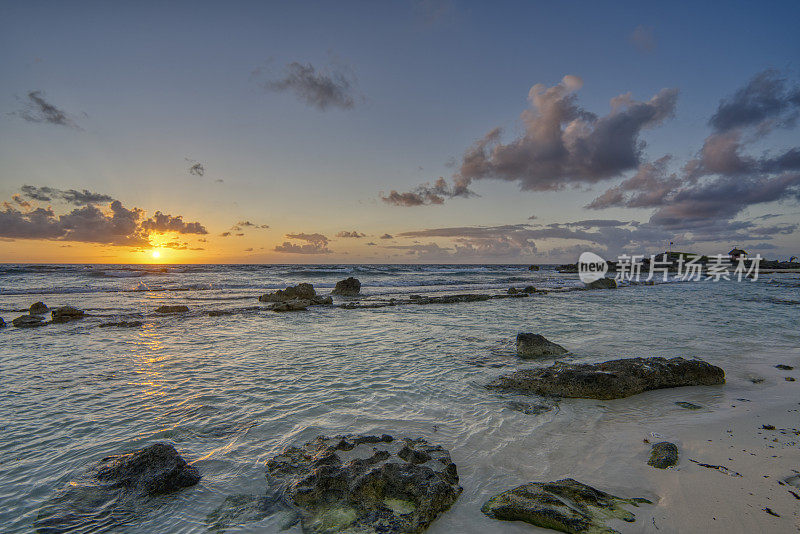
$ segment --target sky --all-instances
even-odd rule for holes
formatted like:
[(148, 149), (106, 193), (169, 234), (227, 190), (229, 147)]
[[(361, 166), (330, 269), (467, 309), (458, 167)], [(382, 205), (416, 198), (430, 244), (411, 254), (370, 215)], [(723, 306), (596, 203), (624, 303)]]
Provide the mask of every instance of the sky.
[(0, 2), (0, 262), (90, 263), (568, 263), (587, 249), (611, 260), (620, 254), (650, 254), (672, 249), (718, 255), (738, 246), (771, 259), (800, 255), (800, 31), (800, 2), (709, 2), (471, 2), (455, 0), (376, 2)]

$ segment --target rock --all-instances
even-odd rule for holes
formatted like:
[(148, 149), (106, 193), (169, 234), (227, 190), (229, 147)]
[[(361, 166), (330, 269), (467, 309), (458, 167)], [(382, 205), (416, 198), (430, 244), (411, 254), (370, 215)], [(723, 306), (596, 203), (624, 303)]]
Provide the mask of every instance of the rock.
[(6, 324), (4, 320), (0, 316), (0, 328), (2, 328), (6, 326)]
[(411, 300), (416, 300), (424, 298), (420, 295), (416, 294), (413, 294), (409, 296), (410, 301)]
[(774, 365), (776, 366), (774, 367), (780, 370), (791, 370), (795, 369), (791, 366), (783, 364)]
[(536, 288), (533, 286), (529, 286), (531, 285), (524, 287), (522, 291), (523, 293), (532, 294), (536, 292)]
[(308, 306), (312, 305), (312, 300), (297, 299), (293, 299), (285, 302), (280, 302), (273, 304), (270, 308), (271, 310), (276, 312), (299, 311), (305, 310)]
[(651, 466), (660, 469), (665, 469), (677, 465), (678, 461), (678, 449), (676, 445), (669, 442), (664, 441), (654, 444), (652, 447), (650, 457), (647, 463)]
[(49, 309), (43, 302), (39, 301), (30, 306), (29, 311), (30, 315), (42, 315), (48, 313)]
[(528, 270), (531, 271), (539, 271), (540, 269), (541, 268), (537, 265), (531, 265)]
[(111, 526), (123, 523), (135, 521), (144, 504), (154, 497), (170, 493), (196, 484), (202, 478), (196, 468), (187, 464), (171, 444), (156, 443), (132, 453), (104, 458), (78, 478), (69, 482), (66, 487), (44, 503), (34, 524), (38, 532), (54, 533), (71, 532), (84, 529), (87, 525), (102, 526), (104, 531), (117, 531)]
[(586, 284), (587, 289), (616, 289), (618, 286), (617, 281), (613, 278), (605, 277)]
[(85, 315), (84, 311), (75, 308), (70, 306), (65, 306), (53, 309), (51, 313), (53, 322), (58, 323), (68, 322), (74, 320), (82, 319)]
[(683, 408), (693, 410), (697, 410), (702, 409), (702, 406), (694, 404), (689, 402), (683, 401), (678, 401), (674, 404)]
[(140, 321), (120, 321), (118, 322), (108, 322), (100, 324), (99, 327), (103, 328), (106, 327), (113, 327), (132, 328), (142, 326), (143, 323)]
[(516, 347), (517, 355), (525, 359), (563, 355), (568, 352), (565, 348), (548, 340), (539, 334), (527, 333), (519, 333), (516, 338)]
[(228, 496), (219, 507), (208, 514), (205, 521), (209, 531), (216, 532), (222, 532), (231, 527), (241, 525), (248, 522), (253, 522), (262, 520), (269, 516), (272, 511), (268, 500), (266, 496), (241, 494)]
[(227, 310), (210, 310), (212, 311), (208, 311), (208, 316), (211, 317), (217, 317), (231, 315), (233, 314), (233, 311)]
[(596, 364), (559, 363), (543, 368), (517, 371), (509, 375), (501, 376), (487, 386), (490, 388), (526, 394), (549, 395), (607, 400), (626, 397), (649, 390), (696, 385), (716, 385), (725, 383), (725, 375), (722, 369), (701, 360), (689, 360), (682, 358), (667, 359), (659, 357), (651, 358), (635, 358), (614, 360)]
[(519, 293), (520, 293), (520, 291), (514, 287), (512, 287), (507, 290), (507, 294), (511, 295), (515, 295)]
[(315, 296), (312, 300), (312, 303), (316, 305), (331, 305), (333, 304), (333, 300), (331, 296), (328, 296), (324, 297), (317, 295), (319, 296)]
[(793, 382), (795, 381), (795, 378), (788, 376), (783, 378), (786, 380), (784, 381)]
[(356, 296), (360, 293), (361, 285), (360, 281), (352, 276), (336, 283), (334, 290), (332, 292), (333, 295), (348, 296)]
[(188, 306), (184, 305), (163, 305), (156, 308), (155, 313), (166, 314), (184, 313), (189, 311)]
[(270, 293), (265, 294), (259, 297), (259, 301), (264, 302), (284, 302), (295, 299), (300, 299), (311, 300), (317, 295), (312, 285), (307, 283), (302, 283), (295, 286), (289, 286), (284, 290), (280, 290)]
[(46, 323), (43, 317), (35, 315), (23, 315), (12, 320), (12, 325), (19, 328), (36, 327), (45, 325)]
[(539, 415), (547, 412), (555, 408), (552, 406), (543, 404), (529, 403), (518, 401), (509, 401), (506, 405), (509, 409), (521, 412), (527, 415)]
[(509, 521), (523, 521), (542, 528), (551, 529), (574, 534), (588, 533), (605, 534), (620, 534), (606, 525), (605, 520), (615, 518), (630, 522), (635, 520), (634, 514), (625, 509), (621, 505), (630, 505), (637, 506), (641, 503), (653, 504), (649, 500), (642, 498), (625, 499), (601, 491), (570, 478), (544, 483), (532, 482), (494, 496), (482, 506), (482, 512), (491, 518)]
[(357, 533), (420, 533), (454, 503), (461, 492), (456, 467), (445, 448), (427, 443), (424, 439), (395, 439), (389, 435), (377, 436), (348, 435), (333, 437), (319, 437), (299, 448), (291, 446), (267, 463), (268, 480), (290, 499), (293, 505), (299, 508), (303, 531), (310, 533), (350, 532)]

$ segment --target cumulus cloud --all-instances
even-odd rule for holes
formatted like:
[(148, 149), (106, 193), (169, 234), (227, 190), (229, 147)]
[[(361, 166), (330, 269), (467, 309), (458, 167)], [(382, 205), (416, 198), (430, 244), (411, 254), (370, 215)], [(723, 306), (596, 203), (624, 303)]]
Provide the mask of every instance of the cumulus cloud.
[(769, 69), (757, 74), (743, 87), (738, 90), (731, 96), (722, 100), (713, 116), (709, 119), (709, 124), (717, 131), (728, 131), (735, 128), (748, 127), (780, 126), (785, 127), (794, 125), (800, 110), (800, 86), (796, 85), (789, 86), (786, 78), (777, 70)]
[(110, 195), (97, 193), (84, 189), (79, 191), (74, 189), (63, 190), (44, 186), (23, 185), (20, 189), (24, 196), (32, 200), (48, 202), (54, 200), (58, 200), (79, 206), (91, 205), (110, 202), (114, 200)]
[(380, 235), (380, 240), (381, 239), (387, 240), (394, 239), (393, 236), (387, 233), (386, 233), (381, 236)]
[(27, 92), (25, 106), (22, 110), (15, 112), (16, 115), (29, 122), (36, 123), (42, 123), (68, 127), (80, 130), (79, 125), (65, 112), (46, 100), (44, 93), (38, 90)]
[(653, 28), (647, 26), (639, 25), (634, 29), (629, 38), (630, 42), (641, 52), (652, 52), (656, 47), (656, 41)]
[(176, 216), (165, 214), (157, 210), (153, 216), (140, 224), (145, 231), (162, 233), (173, 232), (184, 234), (208, 234), (206, 228), (199, 222), (186, 223), (180, 215)]
[(297, 99), (306, 104), (324, 111), (330, 108), (350, 109), (354, 107), (359, 96), (355, 88), (356, 80), (354, 74), (344, 67), (332, 65), (324, 70), (317, 70), (311, 63), (304, 64), (297, 62), (291, 62), (285, 66), (284, 73), (281, 78), (267, 81), (263, 86), (268, 90), (293, 93)]
[(469, 190), (468, 183), (463, 180), (456, 180), (451, 187), (444, 178), (440, 177), (433, 184), (425, 183), (408, 192), (399, 192), (392, 189), (388, 195), (380, 195), (382, 201), (391, 205), (407, 207), (435, 204), (442, 204), (449, 198), (474, 196), (473, 192)]
[(328, 254), (333, 252), (328, 249), (329, 239), (324, 235), (317, 233), (310, 234), (306, 233), (290, 233), (285, 235), (285, 239), (297, 240), (305, 243), (293, 243), (288, 240), (277, 246), (273, 249), (277, 252), (300, 254)]
[(336, 234), (336, 238), (363, 238), (367, 235), (354, 230), (352, 231), (341, 231)]

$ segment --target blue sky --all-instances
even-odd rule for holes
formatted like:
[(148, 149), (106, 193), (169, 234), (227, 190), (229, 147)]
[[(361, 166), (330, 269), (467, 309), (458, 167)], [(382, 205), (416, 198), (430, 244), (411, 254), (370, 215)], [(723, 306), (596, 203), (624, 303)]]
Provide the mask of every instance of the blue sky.
[[(799, 252), (797, 182), (789, 181), (775, 201), (753, 201), (722, 221), (700, 221), (637, 232), (636, 224), (613, 236), (594, 226), (594, 241), (555, 226), (591, 219), (646, 223), (679, 192), (655, 206), (585, 209), (594, 198), (638, 171), (630, 165), (609, 177), (567, 181), (550, 190), (520, 190), (524, 178), (482, 176), (470, 182), (471, 197), (445, 198), (443, 204), (402, 206), (383, 201), (391, 191), (410, 192), (443, 176), (450, 184), (470, 146), (497, 126), (504, 129), (501, 143), (509, 144), (526, 132), (520, 114), (531, 106), (527, 95), (535, 83), (554, 88), (566, 74), (580, 77), (583, 85), (574, 94), (581, 109), (601, 117), (609, 114), (611, 99), (625, 93), (643, 103), (667, 87), (679, 91), (671, 116), (636, 133), (640, 165), (671, 155), (671, 173), (696, 156), (713, 130), (708, 121), (725, 99), (769, 68), (789, 95), (798, 82), (800, 5), (795, 2), (750, 3), (546, 2), (426, 2), (263, 2), (0, 3), (0, 197), (8, 199), (6, 233), (0, 227), (0, 261), (141, 261), (153, 246), (163, 246), (174, 261), (313, 262), (402, 261), (573, 261), (579, 247), (617, 255), (621, 250), (655, 252), (671, 240), (714, 254), (736, 243), (773, 257)], [(139, 222), (160, 212), (203, 224), (207, 234), (168, 231), (102, 238), (110, 207), (98, 202), (92, 229), (57, 228), (43, 240), (31, 225), (31, 209), (52, 207), (54, 225), (79, 206), (57, 200), (12, 202), (23, 185), (98, 192), (143, 210)], [(323, 110), (303, 100), (294, 88), (279, 90), (268, 84), (284, 79), (292, 62), (310, 66), (322, 76), (346, 80), (353, 106), (330, 105)], [(756, 136), (753, 124), (743, 134), (742, 154), (780, 153), (798, 145), (798, 130), (789, 124), (798, 107), (789, 105), (778, 118), (784, 123)], [(30, 119), (32, 90), (69, 116), (70, 125)], [(270, 227), (220, 236), (244, 220)], [(312, 245), (302, 253), (280, 251), (285, 242)], [(203, 177), (186, 172), (197, 161), (204, 166)], [(357, 231), (363, 238), (335, 238), (341, 231)], [(721, 179), (712, 172), (699, 183)], [(735, 180), (753, 180), (759, 177), (739, 174)], [(477, 230), (420, 232), (456, 228)]]

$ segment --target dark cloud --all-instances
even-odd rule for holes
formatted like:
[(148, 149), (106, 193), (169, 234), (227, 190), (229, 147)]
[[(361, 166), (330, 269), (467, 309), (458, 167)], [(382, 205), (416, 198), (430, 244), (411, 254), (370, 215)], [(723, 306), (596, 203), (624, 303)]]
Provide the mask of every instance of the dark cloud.
[(252, 223), (251, 221), (247, 220), (244, 221), (240, 221), (235, 225), (240, 228), (249, 227), (250, 227), (258, 229), (268, 229), (270, 225)]
[(367, 235), (354, 230), (352, 231), (341, 231), (335, 235), (338, 238), (363, 238)]
[(286, 241), (282, 244), (276, 246), (274, 250), (277, 252), (303, 254), (327, 254), (333, 252), (328, 249), (329, 239), (324, 235), (317, 233), (310, 234), (306, 233), (292, 233), (284, 235), (286, 239), (301, 241), (306, 242), (303, 244), (299, 244)]
[(252, 252), (253, 250), (252, 246), (251, 248), (247, 248), (243, 250), (246, 252)]
[(377, 243), (371, 242), (366, 243), (367, 246), (377, 246)]
[(778, 71), (770, 69), (755, 75), (746, 85), (735, 92), (732, 96), (722, 100), (708, 123), (717, 131), (722, 132), (743, 127), (752, 127), (793, 126), (800, 110), (800, 85), (789, 86), (786, 79)]
[(389, 240), (394, 238), (393, 236), (387, 233), (386, 233), (381, 236), (380, 235), (380, 239)]
[(319, 71), (310, 64), (302, 64), (298, 62), (293, 62), (286, 65), (284, 75), (279, 79), (269, 81), (263, 86), (270, 90), (282, 92), (292, 92), (300, 101), (324, 111), (332, 107), (347, 109), (353, 108), (359, 96), (355, 88), (355, 76), (345, 68), (333, 66), (324, 71)]
[(532, 215), (528, 217), (528, 220), (535, 220), (539, 218), (535, 215)]
[(205, 169), (203, 164), (198, 162), (193, 162), (188, 169), (188, 173), (191, 175), (203, 177), (205, 173)]
[(154, 216), (142, 222), (141, 225), (143, 229), (149, 232), (156, 232), (161, 233), (174, 232), (182, 234), (209, 234), (206, 229), (200, 222), (194, 222), (188, 223), (183, 221), (182, 216), (175, 216), (164, 214), (160, 211), (156, 211)]
[(387, 195), (381, 194), (381, 200), (389, 204), (406, 207), (434, 204), (443, 204), (446, 199), (457, 197), (467, 197), (474, 196), (473, 192), (469, 190), (468, 184), (461, 180), (456, 180), (451, 187), (444, 178), (440, 177), (432, 184), (423, 184), (408, 192), (403, 193), (393, 190)]
[(95, 193), (85, 189), (80, 191), (75, 189), (63, 190), (44, 186), (40, 187), (29, 185), (23, 185), (20, 189), (24, 196), (32, 200), (48, 202), (54, 200), (59, 200), (79, 206), (86, 206), (95, 204), (112, 202), (114, 199), (110, 195)]
[(629, 38), (630, 42), (641, 52), (652, 52), (656, 47), (656, 41), (653, 29), (654, 28), (640, 25), (634, 29)]
[(6, 204), (4, 211), (0, 211), (0, 237), (19, 239), (57, 239), (63, 237), (66, 231), (56, 217), (52, 209), (37, 208), (30, 211), (22, 212)]
[(608, 190), (585, 207), (592, 209), (602, 209), (617, 206), (646, 208), (660, 206), (669, 200), (683, 183), (682, 179), (675, 174), (669, 174), (668, 167), (671, 160), (671, 156), (665, 156), (654, 162), (642, 164), (634, 175)]
[(25, 121), (36, 123), (43, 123), (63, 126), (79, 130), (81, 129), (75, 121), (64, 111), (47, 101), (43, 92), (38, 90), (28, 92), (25, 104), (25, 108), (15, 113)]

